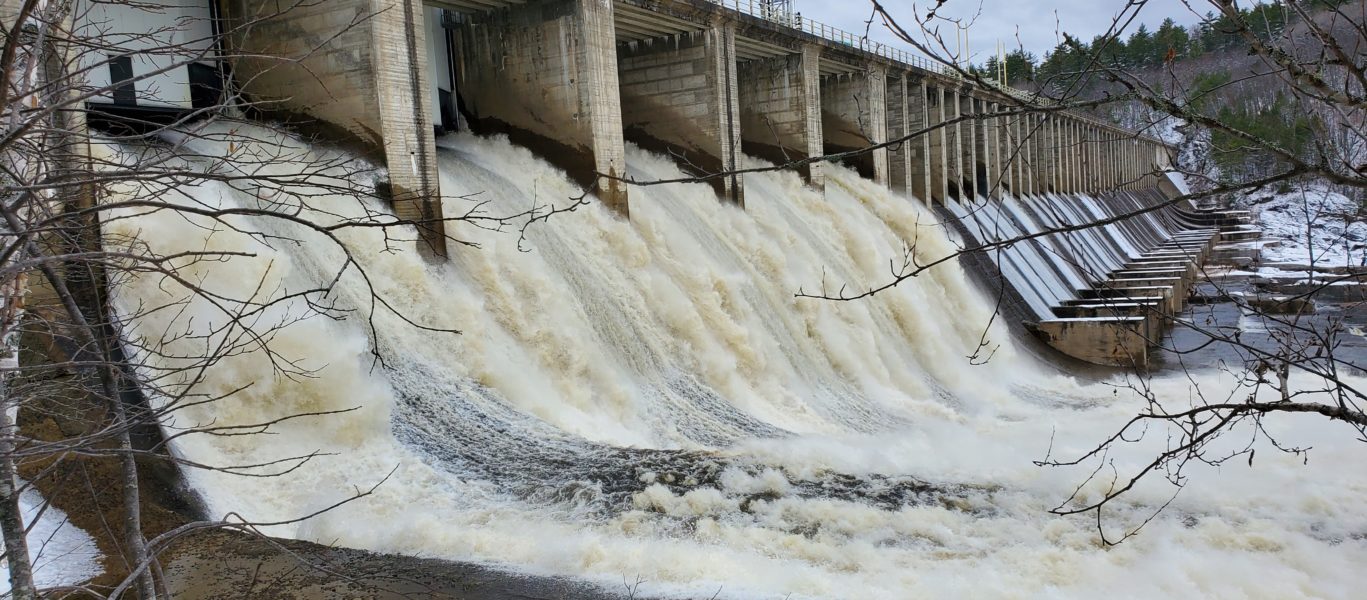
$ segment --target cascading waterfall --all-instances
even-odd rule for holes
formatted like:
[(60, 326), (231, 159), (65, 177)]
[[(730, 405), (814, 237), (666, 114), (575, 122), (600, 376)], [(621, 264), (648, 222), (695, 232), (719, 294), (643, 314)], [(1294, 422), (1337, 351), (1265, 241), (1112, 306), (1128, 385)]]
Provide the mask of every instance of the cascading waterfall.
[[(1259, 453), (1258, 468), (1194, 469), (1192, 484), (1138, 537), (1112, 550), (1099, 547), (1093, 521), (1047, 514), (1087, 473), (1034, 467), (1030, 460), (1085, 450), (1133, 414), (1138, 399), (1109, 386), (1082, 384), (1038, 369), (991, 320), (993, 305), (952, 262), (867, 301), (837, 302), (795, 298), (796, 290), (837, 292), (883, 281), (906, 243), (926, 262), (955, 248), (929, 211), (832, 165), (824, 198), (788, 172), (749, 175), (745, 211), (720, 203), (705, 184), (633, 188), (630, 222), (595, 204), (532, 226), (520, 252), (518, 235), (453, 225), (449, 233), (481, 248), (457, 248), (448, 264), (429, 264), (413, 253), (382, 252), (383, 232), (356, 228), (341, 233), (381, 294), (418, 324), (462, 330), (460, 335), (423, 331), (382, 310), (375, 314), (377, 365), (361, 313), (343, 321), (315, 318), (290, 324), (273, 342), (275, 351), (318, 371), (313, 377), (275, 378), (263, 353), (228, 356), (196, 388), (211, 395), (254, 384), (221, 402), (182, 410), (167, 427), (264, 421), (297, 413), (359, 408), (353, 412), (281, 422), (269, 438), (188, 436), (173, 451), (209, 464), (250, 464), (320, 451), (328, 454), (281, 478), (255, 479), (208, 471), (188, 472), (216, 516), (233, 510), (255, 520), (289, 519), (327, 506), (394, 473), (369, 497), (272, 533), (384, 551), (490, 563), (522, 572), (576, 576), (619, 588), (623, 578), (643, 580), (642, 593), (689, 597), (824, 597), (1210, 595), (1252, 597), (1347, 596), (1364, 557), (1367, 518), (1358, 507), (1367, 486), (1351, 437), (1312, 417), (1267, 424), (1317, 446), (1311, 462)], [(242, 226), (300, 239), (303, 244), (271, 244), (220, 228), (211, 235), (178, 215), (156, 213), (108, 222), (110, 233), (139, 237), (157, 252), (204, 248), (256, 253), (226, 262), (185, 267), (224, 291), (297, 290), (328, 280), (343, 257), (319, 235), (262, 219), (242, 219)], [(490, 214), (512, 213), (579, 194), (563, 174), (508, 141), (460, 135), (440, 140), (441, 187), (448, 196), (476, 194)], [(184, 310), (144, 314), (127, 333), (137, 340), (223, 321), (218, 309), (197, 301)], [(1143, 485), (1108, 514), (1108, 527), (1134, 526), (1171, 495), (1171, 487)], [(115, 301), (126, 312), (179, 297), (173, 284), (145, 276), (130, 280)], [(182, 200), (212, 206), (256, 205), (265, 193), (203, 181)], [(220, 157), (257, 148), (239, 129), (190, 143), (202, 155)], [(672, 162), (632, 148), (631, 175), (643, 180), (679, 177)], [(338, 303), (366, 307), (366, 287), (354, 272), (338, 285)], [(334, 155), (259, 127), (249, 138), (273, 138), (304, 159)], [(1112, 455), (1121, 467), (1143, 460), (1162, 440)], [(340, 199), (328, 209), (353, 217), (378, 208)], [(1159, 393), (1187, 395), (1189, 380), (1152, 381)], [(288, 321), (296, 306), (280, 306), (268, 317)], [(172, 359), (146, 355), (153, 367)]]

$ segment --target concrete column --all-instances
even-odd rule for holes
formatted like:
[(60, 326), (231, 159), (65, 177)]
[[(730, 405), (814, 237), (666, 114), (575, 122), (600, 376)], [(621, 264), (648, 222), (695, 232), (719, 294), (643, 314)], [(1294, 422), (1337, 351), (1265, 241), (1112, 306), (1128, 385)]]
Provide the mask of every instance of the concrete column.
[[(799, 53), (778, 57), (748, 61), (739, 65), (738, 74), (742, 143), (747, 153), (781, 165), (823, 155), (821, 126), (820, 81), (818, 67), (820, 46), (809, 46)], [(797, 170), (811, 186), (822, 189), (821, 162), (805, 164)]]
[[(887, 72), (883, 66), (871, 66), (867, 76), (870, 89), (870, 144), (881, 144), (887, 141), (888, 121), (887, 114), (888, 110), (887, 93)], [(874, 181), (885, 186), (891, 187), (889, 155), (888, 148), (880, 148), (873, 151), (874, 171)]]
[[(807, 44), (802, 48), (801, 61), (802, 85), (807, 146), (808, 157), (822, 156), (824, 151), (821, 96), (819, 62), (821, 47), (813, 44)], [(822, 163), (813, 163), (808, 166), (809, 184), (814, 188), (824, 190), (824, 175)]]
[[(964, 189), (961, 197), (971, 201), (980, 193), (978, 177), (979, 150), (980, 146), (978, 121), (974, 119), (969, 119), (960, 124), (962, 135), (962, 143), (961, 150), (963, 165), (961, 172), (961, 179)], [(960, 100), (961, 114), (968, 117), (976, 117), (979, 113), (977, 99), (969, 95), (961, 95)]]
[(991, 179), (992, 198), (1000, 200), (1012, 184), (1012, 179), (1006, 171), (1006, 154), (1002, 146), (1006, 141), (1006, 122), (998, 114), (1002, 109), (1001, 104), (993, 103), (987, 107), (992, 116), (987, 129), (991, 136), (986, 144), (992, 149), (992, 170), (987, 172)]
[[(232, 69), (245, 95), (269, 118), (295, 122), (298, 127), (324, 133), (343, 132), (382, 159), (389, 170), (388, 190), (397, 217), (415, 222), (421, 238), (420, 250), (438, 256), (446, 254), (428, 88), (422, 5), (418, 0), (338, 0), (295, 7), (270, 19), (253, 22), (253, 27), (229, 29), (227, 44), (233, 48)], [(274, 14), (279, 8), (267, 0), (243, 0), (222, 5), (224, 20), (241, 21), (262, 14)]]
[[(738, 166), (737, 148), (740, 143), (739, 87), (736, 81), (734, 29), (726, 25), (715, 25), (706, 29), (669, 38), (658, 38), (619, 46), (617, 52), (621, 102), (621, 117), (626, 138), (644, 147), (681, 156), (686, 168), (700, 175), (734, 171)], [(721, 197), (743, 206), (743, 184), (738, 174), (709, 180)]]
[(1054, 165), (1054, 185), (1057, 192), (1066, 193), (1067, 171), (1067, 143), (1065, 118), (1055, 114), (1051, 119), (1053, 126), (1053, 139), (1055, 160)]
[(929, 123), (927, 100), (928, 87), (923, 77), (911, 83), (908, 94), (909, 104), (909, 129), (923, 133), (910, 142), (914, 148), (912, 162), (912, 195), (928, 205), (931, 203), (931, 140), (933, 135), (924, 131)]
[(1032, 116), (1034, 164), (1035, 182), (1035, 194), (1044, 194), (1048, 189), (1048, 160), (1047, 125), (1043, 114)]
[(975, 194), (984, 198), (989, 198), (993, 182), (991, 152), (989, 142), (987, 111), (987, 101), (980, 99), (973, 99), (971, 104), (974, 108), (974, 114), (980, 118), (972, 122), (974, 135), (974, 147), (976, 159), (972, 170)]
[[(886, 96), (888, 141), (903, 138), (910, 132), (910, 122), (908, 92), (908, 83), (904, 71), (889, 75), (887, 79), (888, 86)], [(889, 184), (894, 193), (905, 196), (911, 195), (912, 179), (912, 141), (905, 140), (888, 148), (889, 172)]]
[(1089, 192), (1096, 193), (1101, 189), (1100, 181), (1099, 140), (1097, 129), (1095, 126), (1088, 126), (1089, 153), (1089, 178), (1088, 180)]
[(856, 167), (862, 175), (884, 185), (888, 183), (888, 162), (886, 149), (867, 151), (869, 147), (886, 141), (886, 71), (881, 67), (868, 65), (865, 71), (823, 77), (821, 84), (822, 121), (826, 154), (864, 150), (857, 157), (846, 162)]
[(950, 103), (948, 107), (949, 116), (953, 123), (950, 127), (950, 144), (947, 156), (950, 162), (950, 183), (953, 197), (961, 201), (966, 199), (964, 187), (965, 173), (963, 155), (964, 157), (964, 138), (961, 118), (964, 113), (962, 109), (962, 96), (956, 91), (950, 91), (948, 96)]
[(740, 169), (741, 139), (741, 128), (739, 114), (739, 94), (737, 78), (737, 61), (734, 24), (713, 25), (708, 31), (708, 45), (716, 50), (709, 53), (709, 66), (713, 71), (713, 77), (720, 88), (716, 97), (717, 113), (716, 119), (721, 145), (721, 157), (723, 168), (732, 174), (723, 179), (722, 197), (740, 206), (744, 207), (744, 190), (741, 175), (734, 172)]
[(460, 69), (459, 93), (476, 132), (506, 132), (514, 141), (537, 149), (583, 185), (595, 189), (600, 200), (624, 216), (629, 213), (626, 186), (611, 178), (625, 176), (625, 156), (612, 0), (546, 0), (473, 15), (456, 32)]
[(928, 125), (937, 127), (928, 134), (929, 151), (928, 156), (927, 184), (928, 190), (926, 201), (929, 205), (936, 201), (943, 203), (948, 202), (948, 138), (947, 127), (941, 126), (946, 120), (946, 92), (941, 88), (927, 86), (927, 107), (926, 116)]
[(1071, 118), (1065, 117), (1059, 122), (1063, 132), (1063, 173), (1064, 177), (1063, 188), (1065, 192), (1072, 193), (1077, 191), (1075, 186), (1076, 166), (1075, 162), (1077, 149), (1074, 137), (1073, 122)]
[(436, 148), (431, 117), (435, 109), (431, 100), (423, 25), (423, 6), (420, 0), (381, 0), (371, 26), (373, 40), (375, 89), (380, 91), (377, 98), (393, 208), (399, 219), (415, 221), (421, 241), (420, 248), (434, 256), (446, 257), (445, 229), (436, 159)]
[(1065, 165), (1064, 174), (1067, 178), (1064, 183), (1064, 189), (1076, 194), (1077, 188), (1077, 132), (1076, 123), (1073, 119), (1065, 118), (1063, 123), (1064, 129), (1064, 143)]
[(1016, 143), (1018, 147), (1017, 151), (1019, 155), (1018, 167), (1019, 179), (1021, 188), (1017, 193), (1022, 196), (1035, 194), (1034, 184), (1035, 180), (1033, 169), (1034, 161), (1030, 133), (1030, 115), (1026, 114), (1016, 116)]
[(1108, 129), (1105, 133), (1106, 141), (1105, 147), (1104, 168), (1106, 175), (1105, 189), (1108, 191), (1114, 190), (1117, 184), (1117, 177), (1115, 171), (1115, 154), (1117, 150), (1117, 146), (1113, 134)]

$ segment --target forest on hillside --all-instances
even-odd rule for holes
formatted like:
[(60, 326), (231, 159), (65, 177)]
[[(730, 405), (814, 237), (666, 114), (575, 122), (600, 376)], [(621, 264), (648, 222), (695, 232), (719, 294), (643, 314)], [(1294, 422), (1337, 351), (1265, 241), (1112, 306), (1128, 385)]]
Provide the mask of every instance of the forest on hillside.
[[(1301, 22), (1308, 15), (1352, 49), (1365, 53), (1364, 36), (1347, 16), (1367, 12), (1367, 0), (1303, 0), (1291, 6), (1279, 0), (1245, 7), (1236, 15), (1209, 13), (1194, 26), (1184, 27), (1169, 16), (1154, 30), (1140, 23), (1127, 37), (1101, 34), (1088, 41), (1064, 32), (1056, 48), (1040, 57), (1019, 47), (1005, 55), (1005, 78), (1011, 85), (1063, 100), (1125, 95), (1130, 85), (1141, 85), (1190, 109), (1267, 140), (1298, 156), (1326, 153), (1354, 157), (1354, 164), (1367, 168), (1367, 148), (1360, 136), (1363, 124), (1348, 121), (1343, 114), (1315, 108), (1315, 102), (1303, 102), (1296, 89), (1279, 76), (1279, 68), (1250, 50), (1255, 42), (1278, 48), (1304, 64), (1313, 65), (1332, 86), (1352, 86), (1351, 66), (1322, 60), (1321, 44)], [(1223, 181), (1245, 181), (1276, 170), (1282, 161), (1275, 154), (1249, 144), (1227, 131), (1211, 131), (1190, 125), (1138, 103), (1123, 101), (1105, 104), (1095, 111), (1123, 126), (1143, 129), (1181, 147), (1181, 170), (1198, 174), (1196, 187), (1211, 187)], [(989, 80), (1002, 77), (1001, 60), (995, 56), (969, 70)], [(1246, 38), (1244, 31), (1254, 32), (1257, 41)], [(1360, 190), (1340, 190), (1360, 197)]]

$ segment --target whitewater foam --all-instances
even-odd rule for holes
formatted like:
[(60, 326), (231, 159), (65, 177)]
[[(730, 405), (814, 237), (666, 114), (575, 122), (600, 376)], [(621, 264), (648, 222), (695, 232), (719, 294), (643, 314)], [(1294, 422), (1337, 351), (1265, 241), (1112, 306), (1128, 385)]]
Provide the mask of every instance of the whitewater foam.
[[(307, 379), (276, 377), (261, 353), (233, 356), (209, 371), (200, 391), (221, 394), (254, 380), (254, 386), (219, 403), (182, 410), (172, 424), (256, 422), (297, 412), (360, 408), (356, 412), (283, 422), (269, 439), (187, 437), (174, 451), (209, 464), (261, 462), (316, 451), (332, 453), (283, 478), (258, 480), (196, 470), (189, 475), (217, 514), (235, 511), (257, 520), (291, 519), (393, 475), (372, 496), (277, 534), (378, 550), (492, 563), (531, 572), (572, 575), (614, 586), (640, 577), (645, 594), (732, 597), (1108, 596), (1211, 595), (1238, 597), (1348, 596), (1363, 558), (1367, 518), (1356, 507), (1367, 487), (1350, 435), (1313, 418), (1288, 418), (1266, 426), (1317, 446), (1309, 467), (1270, 452), (1252, 468), (1200, 469), (1169, 511), (1120, 548), (1101, 549), (1092, 521), (1047, 515), (1086, 472), (1036, 468), (1029, 460), (1084, 451), (1132, 414), (1139, 400), (1114, 388), (1043, 374), (990, 320), (992, 305), (952, 262), (865, 302), (796, 299), (795, 291), (858, 289), (882, 282), (908, 243), (925, 262), (956, 248), (927, 210), (832, 164), (824, 198), (787, 172), (749, 175), (745, 211), (719, 202), (704, 184), (633, 188), (630, 222), (595, 204), (531, 227), (522, 253), (517, 235), (452, 224), (448, 232), (481, 248), (456, 248), (449, 264), (430, 264), (410, 253), (383, 252), (383, 233), (369, 228), (340, 232), (381, 294), (420, 324), (461, 329), (462, 335), (423, 332), (380, 310), (374, 340), (358, 318), (296, 322), (274, 340), (274, 350), (318, 371)], [(331, 277), (342, 255), (318, 234), (255, 218), (242, 224), (302, 239), (297, 247), (186, 226), (181, 217), (160, 213), (110, 221), (109, 233), (140, 237), (158, 253), (205, 246), (258, 253), (222, 264), (192, 266), (226, 291), (302, 289)], [(438, 157), (450, 215), (464, 212), (470, 194), (494, 215), (579, 195), (563, 174), (507, 140), (444, 137)], [(129, 333), (136, 337), (223, 321), (220, 310), (196, 301), (183, 311), (146, 314)], [(1173, 491), (1157, 480), (1139, 488), (1107, 518), (1115, 530), (1140, 522)], [(124, 311), (180, 297), (174, 285), (147, 276), (129, 281), (116, 300)], [(182, 201), (228, 206), (256, 203), (259, 193), (205, 181)], [(665, 159), (630, 149), (631, 174), (642, 179), (678, 177), (678, 169)], [(339, 303), (364, 308), (367, 289), (353, 272), (335, 290)], [(325, 208), (342, 217), (363, 216), (382, 207), (338, 195)], [(301, 156), (338, 156), (258, 127), (250, 136), (297, 149)], [(204, 156), (245, 151), (226, 137), (192, 142)], [(1163, 443), (1161, 436), (1111, 456), (1123, 468)], [(1166, 378), (1152, 382), (1164, 397), (1186, 397), (1191, 382)], [(998, 350), (986, 365), (969, 364), (983, 337)], [(1213, 374), (1198, 383), (1219, 390), (1233, 385)], [(305, 311), (298, 303), (277, 308), (276, 320)], [(290, 171), (282, 161), (261, 168)]]

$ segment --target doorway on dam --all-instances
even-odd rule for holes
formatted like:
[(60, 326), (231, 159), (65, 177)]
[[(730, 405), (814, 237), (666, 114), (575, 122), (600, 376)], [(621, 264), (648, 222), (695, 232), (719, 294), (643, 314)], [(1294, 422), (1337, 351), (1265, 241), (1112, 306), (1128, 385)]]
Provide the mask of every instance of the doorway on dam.
[(458, 76), (455, 31), (465, 20), (464, 14), (440, 7), (428, 5), (424, 7), (424, 40), (427, 54), (428, 88), (432, 110), (431, 121), (437, 135), (469, 128), (462, 117), (461, 104), (457, 88)]

